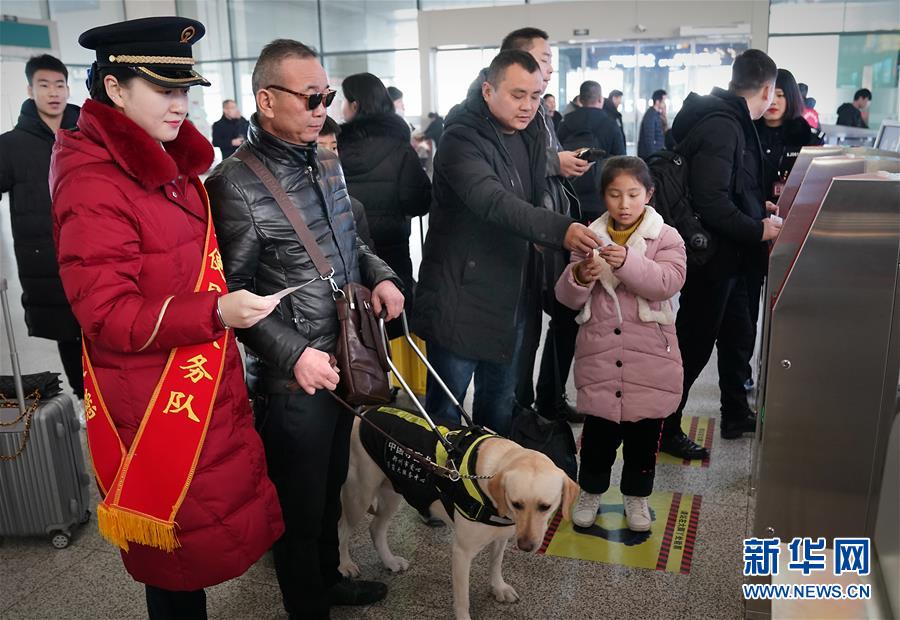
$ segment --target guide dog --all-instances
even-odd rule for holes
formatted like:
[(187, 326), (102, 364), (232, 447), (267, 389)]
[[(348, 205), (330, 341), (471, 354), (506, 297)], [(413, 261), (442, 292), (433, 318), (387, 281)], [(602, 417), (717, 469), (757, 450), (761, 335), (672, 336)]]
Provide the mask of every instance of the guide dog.
[[(541, 547), (547, 528), (557, 509), (561, 507), (565, 518), (570, 520), (572, 507), (578, 496), (579, 487), (545, 455), (495, 435), (489, 435), (480, 442), (467, 471), (487, 478), (468, 481), (479, 486), (468, 488), (483, 497), (492, 516), (481, 521), (470, 520), (446, 494), (430, 503), (429, 511), (454, 529), (452, 552), (452, 581), (455, 618), (459, 620), (469, 620), (469, 587), (471, 562), (482, 549), (491, 545), (490, 582), (494, 597), (500, 602), (516, 602), (519, 594), (502, 577), (502, 561), (508, 540), (515, 534), (517, 548), (531, 553)], [(368, 510), (375, 516), (369, 528), (372, 540), (383, 565), (393, 572), (407, 570), (409, 562), (391, 551), (387, 539), (388, 526), (404, 497), (393, 488), (399, 472), (408, 473), (408, 465), (390, 464), (391, 456), (400, 453), (395, 443), (381, 439), (386, 448), (373, 456), (361, 439), (361, 422), (356, 418), (351, 435), (349, 472), (341, 493), (343, 511), (339, 527), (340, 539), (340, 572), (346, 577), (358, 577), (361, 571), (349, 554), (349, 535)], [(407, 417), (415, 415), (390, 409)], [(416, 415), (419, 426), (425, 425)], [(460, 464), (460, 471), (467, 469)]]

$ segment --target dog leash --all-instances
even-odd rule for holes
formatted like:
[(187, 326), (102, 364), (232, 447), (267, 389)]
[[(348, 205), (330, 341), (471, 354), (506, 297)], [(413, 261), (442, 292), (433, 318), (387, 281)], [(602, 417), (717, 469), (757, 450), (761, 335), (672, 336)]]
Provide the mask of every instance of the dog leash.
[(363, 407), (358, 410), (348, 403), (334, 392), (327, 392), (340, 404), (350, 412), (393, 443), (408, 456), (425, 467), (430, 472), (441, 477), (448, 479), (452, 482), (456, 482), (462, 479), (475, 480), (485, 480), (492, 479), (494, 475), (487, 475), (461, 474), (452, 458), (448, 458), (448, 462), (453, 466), (448, 468), (439, 465), (426, 456), (398, 441), (386, 431), (367, 418), (366, 414), (380, 407), (374, 406)]

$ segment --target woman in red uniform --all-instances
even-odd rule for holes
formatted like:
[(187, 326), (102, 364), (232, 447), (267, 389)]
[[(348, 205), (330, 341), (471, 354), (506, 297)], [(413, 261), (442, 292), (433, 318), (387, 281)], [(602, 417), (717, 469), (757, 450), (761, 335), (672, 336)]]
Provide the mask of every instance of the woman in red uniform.
[(103, 499), (97, 510), (100, 533), (120, 547), (127, 572), (145, 585), (150, 618), (206, 618), (205, 588), (243, 574), (280, 536), (283, 530), (277, 494), (267, 478), (262, 443), (253, 428), (241, 362), (230, 327), (247, 328), (266, 317), (277, 302), (242, 290), (228, 295), (206, 195), (198, 178), (213, 162), (213, 147), (186, 119), (188, 87), (209, 84), (192, 69), (191, 45), (204, 35), (204, 25), (186, 18), (160, 17), (123, 22), (89, 30), (80, 37), (79, 44), (98, 53), (88, 77), (91, 98), (85, 102), (77, 130), (60, 132), (54, 151), (51, 173), (55, 236), (63, 286), (84, 334), (85, 405), (90, 453)]

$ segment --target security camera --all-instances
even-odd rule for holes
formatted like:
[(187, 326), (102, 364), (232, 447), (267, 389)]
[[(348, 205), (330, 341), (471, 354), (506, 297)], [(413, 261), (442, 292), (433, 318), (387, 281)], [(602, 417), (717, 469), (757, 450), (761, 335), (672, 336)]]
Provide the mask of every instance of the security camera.
[(643, 33), (647, 31), (647, 27), (642, 24), (637, 24), (634, 29), (638, 32)]

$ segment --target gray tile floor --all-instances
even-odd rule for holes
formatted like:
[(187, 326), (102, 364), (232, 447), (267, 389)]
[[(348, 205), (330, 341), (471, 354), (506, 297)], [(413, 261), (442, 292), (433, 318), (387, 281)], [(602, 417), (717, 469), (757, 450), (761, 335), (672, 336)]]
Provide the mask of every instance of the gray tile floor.
[[(506, 556), (505, 577), (523, 596), (517, 604), (497, 604), (489, 592), (486, 556), (475, 558), (472, 574), (472, 610), (474, 618), (491, 619), (692, 619), (741, 619), (741, 542), (747, 527), (751, 439), (723, 442), (716, 432), (709, 469), (659, 464), (655, 488), (661, 491), (679, 491), (702, 495), (697, 541), (689, 576), (557, 557), (526, 554), (511, 548)], [(89, 618), (145, 618), (143, 588), (128, 577), (114, 548), (100, 539), (94, 519), (76, 533), (69, 549), (55, 550), (43, 539), (6, 539), (0, 546), (0, 619)], [(380, 566), (363, 523), (354, 534), (351, 549), (366, 578), (385, 580), (391, 592), (385, 602), (363, 609), (340, 608), (332, 616), (338, 620), (439, 619), (452, 617), (449, 560), (450, 535), (446, 528), (422, 527), (411, 508), (405, 507), (394, 522), (390, 536), (395, 552), (411, 561), (409, 572), (393, 576)], [(271, 561), (267, 555), (240, 578), (208, 590), (208, 602), (210, 618), (285, 618)], [(61, 369), (53, 342), (27, 338), (23, 328), (16, 335), (25, 372)], [(686, 413), (701, 416), (718, 416), (715, 365), (709, 365), (691, 394)], [(8, 227), (6, 204), (0, 210), (0, 273), (11, 278), (13, 315), (17, 326), (23, 325)], [(9, 373), (6, 336), (2, 334), (0, 372)]]

